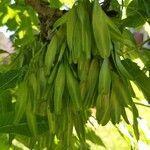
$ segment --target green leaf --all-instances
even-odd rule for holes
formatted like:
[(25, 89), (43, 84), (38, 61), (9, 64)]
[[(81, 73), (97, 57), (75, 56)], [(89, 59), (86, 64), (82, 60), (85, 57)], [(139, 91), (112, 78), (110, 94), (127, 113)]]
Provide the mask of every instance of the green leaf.
[(15, 70), (11, 70), (5, 73), (0, 73), (0, 91), (3, 90), (10, 88), (14, 88), (18, 81), (22, 78), (23, 74), (23, 69), (22, 68)]
[(147, 0), (143, 0), (143, 3), (145, 7), (145, 11), (146, 11), (148, 17), (150, 17), (150, 4)]
[(28, 100), (28, 96), (29, 98), (28, 93), (28, 89), (27, 84), (26, 82), (22, 82), (19, 86), (18, 90), (16, 92), (17, 98), (15, 106), (15, 118), (14, 122), (15, 124), (19, 122), (24, 114), (25, 112)]
[[(26, 120), (27, 119), (23, 119), (17, 124), (13, 124), (14, 118), (14, 112), (8, 112), (4, 114), (0, 114), (0, 133), (11, 133), (23, 135), (28, 136), (30, 136), (28, 137), (32, 136), (32, 132), (31, 134), (29, 127), (28, 129), (28, 124)], [(39, 128), (38, 133), (41, 134), (45, 132), (48, 131), (48, 124), (45, 117), (38, 117), (37, 115), (37, 120), (38, 130)]]
[(126, 69), (132, 77), (132, 81), (133, 81), (139, 86), (142, 91), (144, 95), (147, 99), (149, 102), (150, 100), (150, 78), (148, 78), (142, 70), (140, 70), (139, 66), (135, 63), (130, 60), (130, 59), (126, 59), (122, 61), (122, 63)]
[(84, 142), (85, 140), (85, 135), (84, 120), (84, 116), (83, 112), (76, 112), (76, 114), (74, 114), (74, 122), (76, 131), (78, 136), (80, 140)]
[(0, 134), (0, 142), (1, 140), (0, 145), (0, 149), (3, 150), (8, 150), (9, 148), (8, 135), (4, 134)]
[(60, 8), (62, 6), (62, 2), (61, 4), (60, 0), (49, 0), (50, 2), (50, 7), (55, 8)]
[(13, 110), (13, 106), (12, 101), (11, 103), (12, 98), (11, 94), (9, 90), (5, 90), (1, 92), (0, 95), (0, 113), (2, 113), (2, 114), (6, 112), (11, 111)]
[(139, 26), (144, 25), (144, 24), (146, 21), (146, 19), (139, 13), (135, 12), (135, 13), (122, 20), (122, 25), (125, 27), (134, 27), (135, 28)]
[(88, 128), (87, 127), (86, 134), (86, 139), (91, 141), (92, 143), (102, 146), (106, 148), (105, 144), (104, 143), (101, 138), (97, 135), (96, 134), (92, 129)]
[(147, 16), (144, 5), (143, 6), (143, 2), (140, 1), (142, 0), (135, 1), (135, 0), (133, 1), (128, 5), (127, 10), (127, 19), (126, 17), (123, 21), (123, 26), (126, 27), (137, 27), (143, 25), (146, 21), (146, 14)]

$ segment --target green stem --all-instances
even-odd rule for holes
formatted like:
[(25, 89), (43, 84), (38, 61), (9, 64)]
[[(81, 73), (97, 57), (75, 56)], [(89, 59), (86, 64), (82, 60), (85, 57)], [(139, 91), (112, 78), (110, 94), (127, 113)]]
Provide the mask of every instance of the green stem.
[(145, 104), (137, 102), (133, 102), (137, 105), (139, 105), (150, 108), (150, 105)]

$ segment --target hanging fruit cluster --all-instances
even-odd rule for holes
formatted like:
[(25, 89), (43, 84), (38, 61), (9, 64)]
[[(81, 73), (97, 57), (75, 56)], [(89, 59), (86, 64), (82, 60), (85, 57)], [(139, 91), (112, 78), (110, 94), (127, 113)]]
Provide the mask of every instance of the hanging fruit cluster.
[[(126, 61), (120, 59), (120, 51), (123, 44), (129, 46), (127, 42), (122, 38), (122, 34), (116, 26), (104, 12), (99, 4), (98, 0), (91, 2), (83, 0), (77, 3), (61, 18), (55, 22), (52, 34), (53, 34), (52, 38), (46, 49), (45, 45), (37, 45), (33, 55), (34, 55), (29, 64), (29, 69), (24, 78), (24, 82), (20, 84), (17, 93), (16, 110), (15, 123), (19, 122), (25, 112), (31, 133), (36, 136), (38, 132), (38, 129), (36, 119), (36, 115), (47, 116), (49, 127), (49, 131), (51, 136), (51, 140), (54, 141), (55, 136), (65, 145), (69, 147), (73, 141), (73, 126), (75, 128), (77, 135), (81, 143), (85, 143), (85, 125), (88, 119), (90, 108), (96, 108), (96, 118), (99, 124), (105, 125), (110, 121), (114, 124), (118, 124), (122, 118), (128, 123), (130, 123), (126, 114), (126, 108), (129, 108), (133, 113), (133, 128), (137, 131), (137, 123), (138, 111), (132, 99), (134, 95), (130, 81), (135, 79), (129, 70), (128, 72)], [(138, 132), (136, 132), (138, 138)]]

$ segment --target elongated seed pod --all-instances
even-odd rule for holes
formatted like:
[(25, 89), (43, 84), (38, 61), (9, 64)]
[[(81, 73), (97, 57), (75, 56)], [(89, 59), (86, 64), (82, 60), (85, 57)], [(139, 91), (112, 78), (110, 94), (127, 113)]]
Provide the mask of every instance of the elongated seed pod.
[(59, 67), (55, 81), (54, 96), (54, 110), (56, 114), (61, 114), (62, 104), (62, 98), (64, 90), (65, 84), (65, 70), (64, 65), (62, 62)]
[(68, 65), (66, 63), (65, 68), (66, 66), (65, 72), (66, 70), (66, 75), (67, 85), (70, 97), (71, 97), (72, 102), (74, 106), (77, 111), (81, 110), (82, 106), (82, 105), (81, 101), (82, 102), (80, 90), (79, 84), (76, 78), (75, 78)]
[(93, 6), (94, 4), (93, 9), (92, 19), (93, 31), (95, 40), (97, 47), (99, 51), (99, 55), (104, 58), (108, 57), (110, 54), (110, 52), (112, 48), (110, 35), (109, 30), (107, 24), (105, 20), (105, 16), (103, 11), (100, 5), (99, 4), (98, 0), (95, 0)]

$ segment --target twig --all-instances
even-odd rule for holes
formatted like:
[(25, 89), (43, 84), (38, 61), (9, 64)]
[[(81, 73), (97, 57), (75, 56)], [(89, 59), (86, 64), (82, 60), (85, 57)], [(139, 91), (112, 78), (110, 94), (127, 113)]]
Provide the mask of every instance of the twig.
[(150, 41), (150, 38), (149, 38), (143, 42), (140, 46), (141, 47), (146, 43)]
[(144, 103), (134, 102), (135, 104), (139, 105), (150, 108), (150, 105), (142, 104)]

